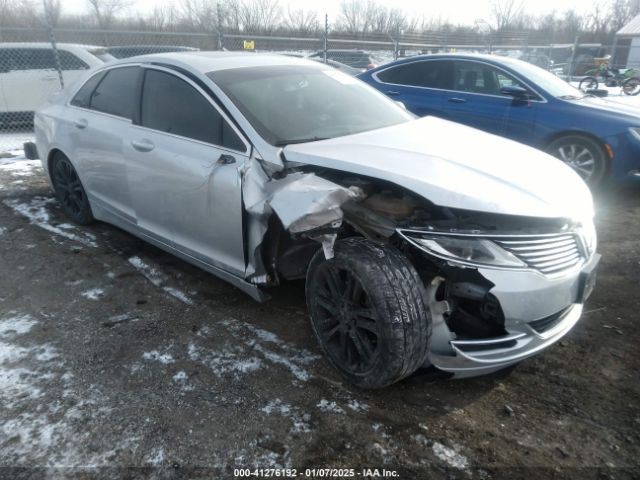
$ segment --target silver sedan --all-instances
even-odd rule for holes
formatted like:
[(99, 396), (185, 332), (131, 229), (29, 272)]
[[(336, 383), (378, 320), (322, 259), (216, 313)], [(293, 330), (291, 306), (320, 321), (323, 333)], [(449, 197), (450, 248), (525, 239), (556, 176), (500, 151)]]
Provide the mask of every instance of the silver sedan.
[(268, 289), (284, 280), (305, 279), (310, 323), (328, 360), (350, 383), (365, 388), (383, 387), (404, 378), (420, 367), (432, 366), (458, 377), (484, 374), (515, 364), (556, 342), (575, 325), (594, 284), (598, 260), (591, 194), (580, 178), (565, 164), (537, 150), (464, 126), (431, 117), (418, 119), (394, 102), (358, 80), (317, 62), (276, 55), (187, 52), (144, 56), (113, 63), (93, 71), (40, 108), (35, 119), (37, 149), (54, 192), (69, 218), (82, 226), (96, 220), (111, 223), (222, 278), (260, 301), (268, 299)]

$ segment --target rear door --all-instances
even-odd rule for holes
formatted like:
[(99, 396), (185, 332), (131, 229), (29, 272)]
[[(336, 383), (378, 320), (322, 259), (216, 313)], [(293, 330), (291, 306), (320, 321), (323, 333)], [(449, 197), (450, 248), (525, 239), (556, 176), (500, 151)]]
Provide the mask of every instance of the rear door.
[(132, 128), (129, 138), (127, 165), (128, 181), (139, 227), (150, 237), (170, 237), (175, 248), (196, 259), (239, 275), (244, 275), (245, 265), (243, 234), (241, 183), (241, 171), (250, 154), (250, 147), (216, 104), (202, 89), (182, 75), (161, 67), (145, 68), (141, 105), (140, 125)]
[(443, 103), (444, 93), (443, 89), (450, 85), (450, 78), (453, 73), (453, 62), (449, 60), (418, 60), (413, 62), (400, 64), (378, 72), (373, 76), (376, 81), (375, 87), (395, 100), (400, 101), (413, 113), (419, 116), (433, 115), (441, 117), (448, 117)]
[(127, 181), (125, 155), (129, 145), (127, 141), (129, 131), (139, 103), (139, 94), (141, 70), (140, 66), (122, 66), (98, 73), (90, 78), (79, 90), (70, 102), (68, 131), (75, 149), (71, 159), (79, 162), (78, 169), (89, 196), (94, 207), (103, 209), (129, 223), (135, 224), (135, 217)]

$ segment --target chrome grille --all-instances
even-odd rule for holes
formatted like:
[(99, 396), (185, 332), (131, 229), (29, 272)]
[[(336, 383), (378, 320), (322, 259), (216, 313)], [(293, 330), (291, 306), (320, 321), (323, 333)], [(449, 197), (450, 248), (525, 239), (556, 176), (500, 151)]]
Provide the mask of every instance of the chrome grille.
[(545, 274), (559, 273), (573, 267), (581, 262), (584, 256), (576, 235), (572, 233), (555, 235), (500, 238), (493, 238), (492, 240), (506, 250), (512, 253), (529, 266)]

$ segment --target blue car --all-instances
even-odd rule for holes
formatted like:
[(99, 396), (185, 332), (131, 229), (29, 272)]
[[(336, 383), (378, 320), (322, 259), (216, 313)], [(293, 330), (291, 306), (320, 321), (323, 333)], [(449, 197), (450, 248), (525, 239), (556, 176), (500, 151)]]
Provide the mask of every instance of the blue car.
[(461, 54), (435, 54), (402, 59), (362, 73), (358, 78), (405, 105), (408, 110), (419, 116), (434, 115), (519, 141), (545, 151), (567, 163), (591, 186), (600, 186), (608, 182), (620, 183), (635, 179), (640, 181), (640, 109), (585, 95), (580, 91), (554, 75), (534, 65), (514, 59), (489, 55)]

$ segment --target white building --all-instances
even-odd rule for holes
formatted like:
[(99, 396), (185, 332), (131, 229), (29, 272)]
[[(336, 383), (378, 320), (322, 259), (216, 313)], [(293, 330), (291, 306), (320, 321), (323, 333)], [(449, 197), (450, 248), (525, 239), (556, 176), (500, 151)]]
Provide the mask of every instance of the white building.
[(615, 37), (613, 65), (617, 67), (640, 67), (640, 15), (636, 15), (630, 22), (617, 32)]

